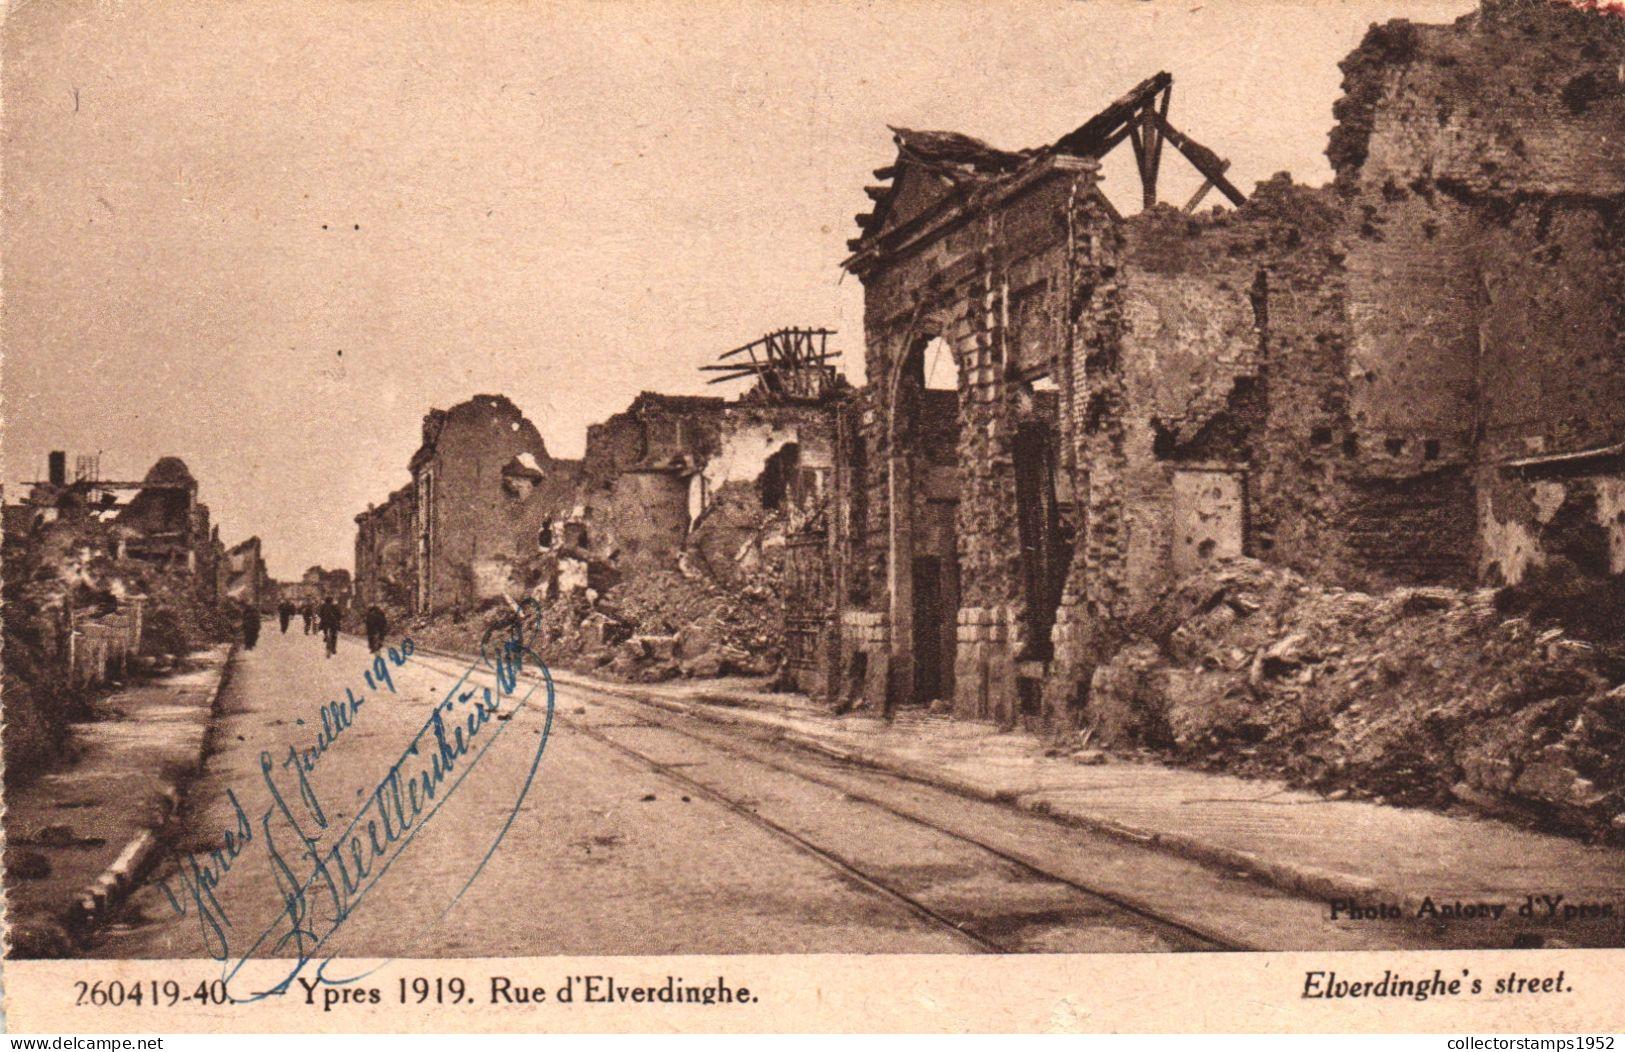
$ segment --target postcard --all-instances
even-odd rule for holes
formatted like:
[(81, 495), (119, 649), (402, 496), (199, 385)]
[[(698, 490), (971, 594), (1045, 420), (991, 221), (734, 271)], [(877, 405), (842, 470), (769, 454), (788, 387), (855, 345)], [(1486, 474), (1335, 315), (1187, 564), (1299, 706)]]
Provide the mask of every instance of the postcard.
[(1625, 1018), (1625, 10), (1581, 0), (1093, 0), (603, 3), (31, 0), (5, 11), (3, 60), (4, 847), (6, 1027), (17, 1033), (738, 1031), (1559, 1033), (1589, 1051)]

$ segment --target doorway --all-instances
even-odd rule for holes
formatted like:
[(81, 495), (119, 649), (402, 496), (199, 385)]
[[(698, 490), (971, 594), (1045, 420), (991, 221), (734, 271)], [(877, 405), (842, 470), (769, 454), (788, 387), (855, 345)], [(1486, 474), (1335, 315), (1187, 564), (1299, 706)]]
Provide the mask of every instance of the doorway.
[(925, 705), (953, 700), (960, 594), (957, 525), (959, 493), (958, 462), (959, 416), (958, 363), (946, 340), (939, 336), (917, 342), (899, 370), (893, 405), (894, 442), (890, 468), (896, 487), (892, 509), (892, 557), (896, 578), (892, 613), (899, 628), (892, 645), (905, 652), (904, 665), (909, 671), (893, 684), (896, 703)]
[(1049, 661), (1053, 655), (1052, 633), (1061, 599), (1071, 552), (1070, 539), (1064, 534), (1056, 481), (1056, 437), (1054, 427), (1043, 420), (1031, 420), (1018, 425), (1013, 446), (1021, 572), (1024, 592), (1026, 640), (1020, 660)]
[(914, 703), (927, 704), (941, 696), (944, 677), (944, 657), (939, 626), (944, 604), (941, 585), (942, 568), (940, 559), (934, 555), (913, 559), (913, 622), (915, 631), (914, 650)]
[(928, 705), (935, 701), (952, 702), (954, 693), (959, 601), (959, 571), (957, 558), (953, 553), (921, 556), (913, 560), (914, 687), (912, 700), (915, 704)]

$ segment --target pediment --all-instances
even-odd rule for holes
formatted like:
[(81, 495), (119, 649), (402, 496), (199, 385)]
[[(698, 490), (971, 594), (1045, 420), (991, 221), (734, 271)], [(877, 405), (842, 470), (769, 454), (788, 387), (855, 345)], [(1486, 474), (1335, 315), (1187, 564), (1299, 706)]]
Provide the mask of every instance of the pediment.
[(955, 192), (957, 186), (950, 179), (939, 173), (918, 165), (901, 162), (890, 194), (876, 209), (876, 225), (871, 225), (868, 232), (872, 236), (882, 236), (891, 231), (907, 225), (920, 216), (931, 211), (941, 202)]

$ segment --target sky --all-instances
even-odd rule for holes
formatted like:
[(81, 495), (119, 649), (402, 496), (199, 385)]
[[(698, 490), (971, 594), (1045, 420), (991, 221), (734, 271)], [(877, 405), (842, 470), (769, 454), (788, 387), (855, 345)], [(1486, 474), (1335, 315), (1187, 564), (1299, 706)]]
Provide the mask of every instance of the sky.
[[(873, 172), (896, 155), (887, 125), (957, 130), (1009, 149), (1050, 143), (1155, 71), (1174, 74), (1171, 123), (1233, 162), (1229, 177), (1243, 190), (1283, 169), (1310, 185), (1330, 180), (1323, 154), (1343, 58), (1375, 20), (1448, 21), (1474, 8), (1471, 0), (1032, 0), (865, 3), (708, 0), (537, 4), (419, 0), (221, 3), (13, 0), (4, 23), (0, 242), (0, 433), (7, 501), (44, 473), (47, 450), (100, 454), (102, 478), (137, 478), (163, 454), (187, 461), (227, 545), (257, 533), (273, 577), (296, 578), (308, 565), (351, 566), (356, 514), (404, 483), (425, 413), (482, 393), (506, 393), (536, 422), (553, 456), (579, 457), (587, 425), (623, 409), (640, 390), (714, 394), (697, 367), (769, 330), (792, 325), (833, 327), (853, 380), (861, 380), (862, 286), (839, 269)], [(1128, 211), (1138, 204), (1127, 148), (1107, 160), (1106, 189)], [(1164, 158), (1164, 198), (1182, 204), (1200, 179), (1170, 150)]]

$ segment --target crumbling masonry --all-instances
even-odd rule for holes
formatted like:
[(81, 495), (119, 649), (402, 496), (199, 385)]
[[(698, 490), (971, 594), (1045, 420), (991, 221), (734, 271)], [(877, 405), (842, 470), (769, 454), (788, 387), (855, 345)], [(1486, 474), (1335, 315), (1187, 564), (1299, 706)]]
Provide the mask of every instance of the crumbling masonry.
[[(414, 481), (355, 517), (356, 603), (382, 606), (392, 618), (419, 617), (418, 627), (449, 645), (467, 645), (493, 609), (505, 615), (522, 596), (544, 604), (547, 658), (636, 678), (773, 673), (807, 691), (826, 694), (834, 623), (826, 525), (835, 458), (837, 415), (852, 389), (830, 363), (826, 329), (782, 329), (724, 355), (714, 382), (752, 378), (756, 382), (736, 400), (644, 392), (625, 411), (589, 428), (582, 461), (551, 459), (535, 428), (505, 396), (483, 395), (424, 417), (423, 444), (409, 462)], [(302, 582), (281, 586), (283, 596), (330, 594), (317, 567)]]
[[(1152, 78), (1056, 144), (1013, 154), (952, 133), (897, 131), (898, 154), (846, 264), (865, 284), (868, 383), (842, 424), (832, 549), (839, 603), (835, 693), (877, 709), (935, 702), (966, 718), (1072, 727), (1088, 719), (1089, 679), (1141, 611), (1177, 578), (1225, 556), (1251, 556), (1344, 587), (1515, 582), (1533, 566), (1561, 559), (1590, 576), (1625, 573), (1625, 74), (1623, 21), (1543, 0), (1492, 0), (1452, 26), (1376, 26), (1349, 59), (1329, 149), (1336, 184), (1309, 189), (1277, 176), (1232, 211), (1201, 214), (1156, 203), (1156, 161), (1169, 143), (1235, 202), (1221, 160), (1167, 123), (1168, 75)], [(1123, 220), (1100, 192), (1098, 157), (1125, 140), (1135, 148), (1148, 208)], [(932, 383), (944, 354), (955, 380)]]

